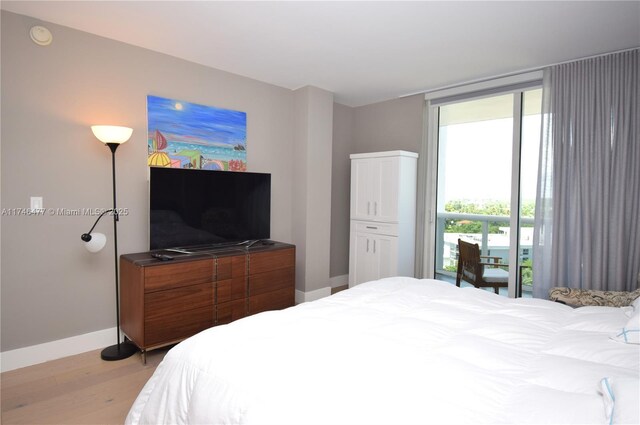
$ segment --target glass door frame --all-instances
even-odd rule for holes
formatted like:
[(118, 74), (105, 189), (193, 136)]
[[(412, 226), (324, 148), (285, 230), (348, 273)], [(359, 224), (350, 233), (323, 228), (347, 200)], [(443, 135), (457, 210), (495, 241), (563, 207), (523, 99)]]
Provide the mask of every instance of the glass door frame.
[(521, 195), (520, 197), (521, 179), (521, 154), (522, 136), (523, 106), (524, 89), (513, 93), (513, 128), (512, 151), (511, 190), (510, 221), (510, 231), (509, 264), (508, 297), (513, 298), (521, 296), (518, 285), (520, 241), (520, 232), (521, 226), (520, 219)]
[(438, 171), (439, 107), (446, 105), (471, 100), (507, 94), (514, 94), (513, 111), (513, 126), (510, 213), (510, 239), (509, 262), (509, 272), (508, 295), (511, 299), (519, 296), (517, 282), (519, 275), (520, 211), (521, 154), (523, 96), (525, 91), (542, 88), (541, 72), (516, 75), (516, 82), (511, 78), (493, 80), (488, 83), (479, 83), (483, 88), (475, 91), (470, 85), (465, 88), (457, 88), (426, 94), (425, 119), (426, 125), (421, 153), (423, 160), (422, 164), (425, 169), (421, 175), (425, 184), (420, 194), (424, 196), (424, 210), (418, 212), (418, 217), (425, 217), (422, 221), (424, 239), (422, 246), (418, 246), (417, 252), (422, 251), (421, 264), (416, 264), (423, 269), (417, 271), (417, 275), (426, 278), (435, 278), (436, 230)]

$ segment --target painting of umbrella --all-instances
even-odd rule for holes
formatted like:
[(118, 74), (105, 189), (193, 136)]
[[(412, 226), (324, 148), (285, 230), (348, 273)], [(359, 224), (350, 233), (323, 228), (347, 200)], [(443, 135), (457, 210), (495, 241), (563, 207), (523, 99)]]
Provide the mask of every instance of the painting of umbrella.
[(148, 122), (148, 165), (160, 167), (191, 168), (214, 170), (246, 171), (246, 113), (154, 96), (147, 96)]

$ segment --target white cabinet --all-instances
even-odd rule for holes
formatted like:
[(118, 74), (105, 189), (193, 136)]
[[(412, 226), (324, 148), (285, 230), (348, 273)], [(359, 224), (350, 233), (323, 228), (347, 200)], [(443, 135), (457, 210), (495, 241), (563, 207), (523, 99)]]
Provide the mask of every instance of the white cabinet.
[(363, 282), (396, 275), (414, 276), (416, 187), (417, 171), (417, 154), (404, 151), (392, 151), (351, 155), (352, 164), (351, 173), (351, 215), (349, 287)]

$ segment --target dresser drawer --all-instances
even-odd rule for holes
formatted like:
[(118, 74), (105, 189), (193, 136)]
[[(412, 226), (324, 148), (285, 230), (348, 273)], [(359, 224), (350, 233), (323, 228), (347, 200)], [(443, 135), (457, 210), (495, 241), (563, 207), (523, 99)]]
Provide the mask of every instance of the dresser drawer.
[(169, 317), (156, 316), (145, 318), (145, 336), (144, 343), (145, 347), (150, 347), (156, 345), (164, 345), (182, 340), (187, 338), (214, 325), (214, 315), (213, 306), (190, 310), (186, 310), (175, 312)]
[(172, 318), (175, 314), (190, 310), (201, 308), (208, 308), (212, 309), (214, 302), (214, 290), (213, 283), (207, 283), (205, 284), (193, 285), (170, 290), (152, 292), (145, 295), (144, 317), (153, 319), (157, 317), (164, 318), (168, 322), (173, 320)]
[(294, 287), (295, 283), (294, 282), (295, 275), (294, 267), (286, 267), (288, 268), (279, 269), (262, 273), (251, 275), (249, 279), (249, 292), (251, 296), (257, 295), (281, 289)]
[(294, 266), (295, 262), (295, 251), (292, 247), (291, 249), (284, 249), (250, 254), (249, 259), (249, 274), (251, 275), (268, 271)]
[(244, 317), (247, 315), (247, 311), (246, 298), (242, 298), (244, 299), (240, 299), (228, 302), (220, 303), (217, 306), (217, 317), (216, 324), (226, 324)]
[(217, 283), (217, 303), (222, 303), (246, 297), (247, 295), (247, 284), (246, 277), (241, 277), (219, 281)]
[(214, 268), (213, 270), (214, 263), (212, 259), (201, 260), (171, 264), (160, 264), (153, 266), (145, 267), (145, 292), (150, 292), (203, 283), (215, 281)]
[(249, 314), (254, 314), (270, 310), (277, 310), (286, 308), (295, 305), (295, 291), (293, 285), (292, 287), (264, 293), (262, 294), (250, 296), (249, 301)]

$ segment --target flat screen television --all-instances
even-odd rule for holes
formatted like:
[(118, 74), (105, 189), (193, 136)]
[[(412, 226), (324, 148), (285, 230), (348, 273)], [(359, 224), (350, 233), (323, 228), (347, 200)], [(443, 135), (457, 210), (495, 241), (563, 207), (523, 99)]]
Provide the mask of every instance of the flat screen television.
[(195, 250), (223, 245), (270, 238), (270, 205), (271, 175), (262, 173), (236, 172), (150, 167), (150, 250), (172, 249)]

